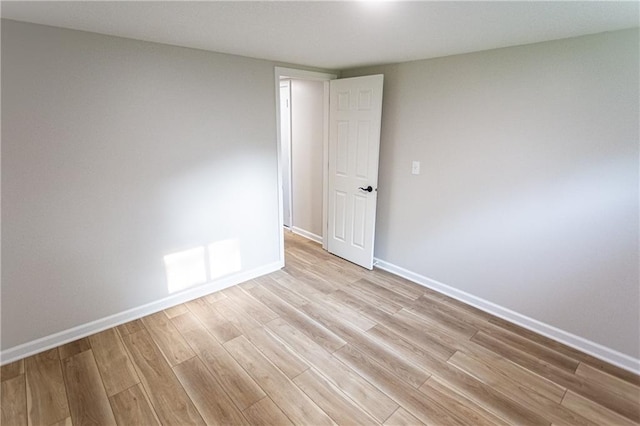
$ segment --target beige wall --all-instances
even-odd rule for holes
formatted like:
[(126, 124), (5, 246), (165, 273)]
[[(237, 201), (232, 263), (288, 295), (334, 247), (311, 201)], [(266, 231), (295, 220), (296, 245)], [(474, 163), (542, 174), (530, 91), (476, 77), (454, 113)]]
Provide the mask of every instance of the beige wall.
[[(2, 350), (143, 306), (173, 296), (165, 271), (165, 255), (224, 241), (213, 253), (234, 258), (221, 260), (232, 275), (254, 271), (279, 261), (279, 245), (274, 64), (265, 61), (3, 20), (2, 32)], [(213, 274), (224, 273), (224, 266)]]
[[(639, 35), (637, 29), (470, 54), (342, 72), (343, 77), (383, 73), (385, 78), (375, 256), (382, 260), (627, 355), (640, 359), (640, 332), (638, 160), (639, 156)], [(422, 161), (422, 173), (417, 176), (411, 174), (411, 160)]]
[(323, 81), (298, 80), (292, 80), (291, 84), (292, 162), (292, 197), (293, 227), (322, 238), (323, 167), (323, 107), (324, 85)]

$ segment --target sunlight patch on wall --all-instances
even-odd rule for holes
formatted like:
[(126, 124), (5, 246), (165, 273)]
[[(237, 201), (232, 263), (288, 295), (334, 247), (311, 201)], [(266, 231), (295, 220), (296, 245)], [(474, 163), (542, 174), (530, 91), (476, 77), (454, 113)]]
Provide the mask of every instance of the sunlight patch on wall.
[(191, 287), (199, 285), (241, 270), (242, 265), (239, 239), (228, 239), (170, 254), (164, 256), (164, 262), (169, 294), (181, 291)]
[(210, 277), (212, 279), (218, 278), (241, 270), (241, 258), (239, 241), (236, 239), (230, 239), (213, 243), (208, 246)]
[(197, 247), (192, 249), (182, 251), (164, 256), (164, 260), (169, 293), (173, 293), (197, 285), (205, 283), (207, 279), (205, 259), (205, 247)]

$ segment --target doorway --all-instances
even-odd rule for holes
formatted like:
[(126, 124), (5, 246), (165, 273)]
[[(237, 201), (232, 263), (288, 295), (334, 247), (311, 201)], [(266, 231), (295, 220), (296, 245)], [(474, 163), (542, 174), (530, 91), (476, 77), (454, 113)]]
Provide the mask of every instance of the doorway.
[(281, 150), (283, 185), (283, 225), (292, 231), (311, 240), (322, 243), (323, 228), (322, 217), (323, 191), (323, 135), (326, 131), (323, 126), (323, 109), (324, 83), (320, 81), (296, 79), (287, 79), (280, 82), (281, 128)]
[(278, 163), (280, 222), (280, 243), (281, 259), (284, 259), (284, 231), (285, 227), (298, 234), (321, 243), (325, 248), (326, 230), (326, 189), (323, 184), (327, 177), (328, 118), (329, 96), (329, 81), (338, 77), (332, 74), (286, 68), (276, 67), (275, 71), (277, 100), (276, 105), (278, 144)]

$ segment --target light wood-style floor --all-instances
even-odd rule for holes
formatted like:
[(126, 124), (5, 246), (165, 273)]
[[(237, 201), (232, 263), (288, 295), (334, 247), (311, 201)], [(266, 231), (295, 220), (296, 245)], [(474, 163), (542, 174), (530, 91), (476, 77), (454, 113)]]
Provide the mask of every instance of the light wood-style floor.
[(640, 377), (380, 270), (367, 271), (326, 253), (315, 243), (287, 233), (286, 269), (2, 367), (2, 425), (61, 425), (110, 424), (127, 425), (252, 424), (291, 425), (356, 424), (371, 425), (481, 425), (485, 424), (550, 425), (631, 425), (640, 422)]

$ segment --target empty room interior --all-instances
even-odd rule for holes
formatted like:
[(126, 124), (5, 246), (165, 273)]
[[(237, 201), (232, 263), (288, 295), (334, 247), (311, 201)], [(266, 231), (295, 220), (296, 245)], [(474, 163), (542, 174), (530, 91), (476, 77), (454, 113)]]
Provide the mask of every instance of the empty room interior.
[(640, 3), (631, 1), (516, 2), (454, 1), (362, 1), (322, 2), (101, 2), (1, 1), (1, 270), (0, 303), (1, 425), (423, 425), (640, 425)]

